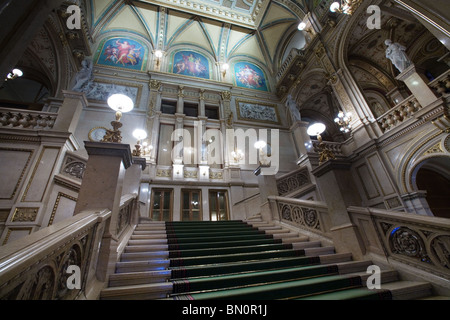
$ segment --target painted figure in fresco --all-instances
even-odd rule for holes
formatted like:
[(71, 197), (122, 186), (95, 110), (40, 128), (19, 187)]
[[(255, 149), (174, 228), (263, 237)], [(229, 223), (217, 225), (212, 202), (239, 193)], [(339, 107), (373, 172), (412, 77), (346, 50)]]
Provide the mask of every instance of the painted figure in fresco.
[(392, 62), (399, 71), (402, 72), (409, 66), (411, 65), (411, 61), (408, 57), (405, 52), (406, 48), (398, 43), (393, 43), (390, 39), (386, 39), (385, 43), (388, 47), (386, 50), (386, 57), (392, 61)]
[(207, 67), (201, 62), (201, 58), (196, 56), (192, 53), (186, 55), (182, 53), (181, 55), (181, 59), (175, 62), (175, 69), (177, 74), (184, 74), (199, 77), (203, 77), (207, 71)]
[(123, 41), (123, 43), (120, 39), (109, 45), (105, 48), (103, 53), (105, 62), (109, 61), (115, 64), (122, 64), (123, 66), (130, 65), (134, 66), (140, 63), (141, 52), (142, 48), (136, 46), (129, 43), (129, 41)]
[(239, 70), (236, 74), (237, 80), (243, 85), (250, 88), (259, 88), (264, 86), (264, 82), (260, 74), (253, 69), (248, 65), (243, 66), (245, 67), (239, 69)]

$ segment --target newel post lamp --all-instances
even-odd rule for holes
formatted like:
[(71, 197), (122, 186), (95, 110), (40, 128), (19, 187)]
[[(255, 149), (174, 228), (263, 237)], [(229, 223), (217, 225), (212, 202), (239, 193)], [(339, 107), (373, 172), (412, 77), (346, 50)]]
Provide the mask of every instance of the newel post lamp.
[(133, 156), (137, 157), (141, 157), (142, 151), (143, 142), (142, 141), (147, 138), (147, 132), (144, 130), (140, 129), (136, 129), (133, 133), (134, 138), (138, 139), (137, 140), (137, 142), (135, 146), (135, 150), (133, 150)]
[(108, 104), (110, 108), (116, 111), (115, 120), (111, 122), (113, 129), (107, 129), (102, 141), (103, 142), (117, 143), (121, 143), (122, 141), (121, 131), (119, 129), (124, 125), (120, 121), (122, 117), (123, 113), (129, 112), (134, 109), (134, 104), (131, 98), (127, 96), (120, 94), (113, 94), (108, 100)]
[(326, 126), (322, 123), (317, 122), (317, 123), (312, 124), (307, 130), (307, 134), (310, 136), (316, 136), (319, 143), (318, 147), (319, 149), (319, 164), (323, 164), (322, 163), (331, 159), (335, 159), (335, 156), (331, 150), (327, 149), (321, 135), (326, 129)]

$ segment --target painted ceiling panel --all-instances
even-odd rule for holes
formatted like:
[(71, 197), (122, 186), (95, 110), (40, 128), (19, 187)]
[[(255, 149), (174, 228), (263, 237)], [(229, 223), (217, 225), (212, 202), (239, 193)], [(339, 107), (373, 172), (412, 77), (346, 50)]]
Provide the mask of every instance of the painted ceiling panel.
[(271, 3), (271, 4), (268, 9), (261, 24), (261, 28), (263, 28), (271, 23), (281, 20), (287, 19), (297, 21), (298, 19), (294, 14), (285, 8), (281, 7), (281, 6), (274, 3)]
[(273, 26), (262, 31), (261, 33), (263, 37), (264, 41), (269, 53), (271, 60), (273, 61), (277, 51), (280, 47), (279, 46), (279, 42), (283, 35), (286, 31), (288, 28), (292, 26), (292, 22), (287, 22), (283, 23), (277, 24)]
[(116, 30), (126, 30), (133, 31), (139, 33), (143, 35), (148, 35), (147, 31), (144, 26), (140, 18), (136, 14), (129, 6), (125, 6), (120, 10), (103, 29), (103, 31)]
[(166, 32), (166, 36), (167, 42), (168, 42), (172, 41), (172, 37), (176, 34), (175, 33), (179, 32), (181, 27), (186, 24), (188, 23), (192, 16), (188, 14), (184, 14), (179, 12), (171, 11), (170, 10), (170, 14), (168, 16), (168, 23)]
[(231, 29), (228, 40), (227, 49), (227, 55), (229, 55), (231, 51), (235, 49), (237, 45), (247, 37), (251, 34), (250, 33), (249, 30), (241, 28), (236, 27)]
[(154, 41), (157, 34), (158, 13), (156, 7), (149, 7), (147, 8), (137, 8), (137, 10), (141, 16), (144, 23), (147, 27)]
[(233, 56), (240, 55), (242, 55), (255, 58), (256, 59), (265, 64), (265, 59), (263, 54), (260, 48), (260, 44), (257, 40), (256, 36), (252, 36), (246, 40), (233, 52)]
[(94, 20), (92, 20), (96, 23), (101, 17), (104, 12), (109, 6), (115, 2), (115, 0), (93, 0), (92, 3), (94, 9), (93, 12), (93, 16)]
[(217, 55), (219, 53), (219, 49), (220, 45), (222, 31), (223, 27), (223, 23), (210, 20), (203, 22), (203, 25), (210, 38), (211, 38), (212, 44)]
[(203, 31), (198, 21), (193, 21), (189, 26), (185, 27), (181, 33), (171, 42), (171, 45), (182, 44), (187, 44), (187, 43), (201, 47), (213, 54), (210, 42)]

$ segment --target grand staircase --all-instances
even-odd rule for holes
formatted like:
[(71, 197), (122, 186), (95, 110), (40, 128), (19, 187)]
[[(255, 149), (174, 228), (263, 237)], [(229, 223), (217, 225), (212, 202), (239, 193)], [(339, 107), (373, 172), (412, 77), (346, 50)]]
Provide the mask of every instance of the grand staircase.
[(332, 300), (363, 299), (398, 299), (403, 300), (432, 298), (431, 284), (425, 282), (399, 281), (397, 272), (393, 270), (383, 270), (381, 274), (382, 289), (369, 290), (365, 284), (369, 275), (367, 268), (372, 265), (372, 261), (353, 261), (351, 253), (335, 253), (334, 247), (322, 246), (320, 241), (311, 241), (305, 236), (300, 235), (280, 226), (254, 219), (246, 221), (200, 222), (154, 222), (141, 220), (130, 239), (116, 267), (115, 273), (110, 275), (108, 286), (101, 293), (100, 299), (107, 300), (117, 299), (124, 300), (130, 299), (199, 300), (226, 299), (239, 300), (317, 299)]

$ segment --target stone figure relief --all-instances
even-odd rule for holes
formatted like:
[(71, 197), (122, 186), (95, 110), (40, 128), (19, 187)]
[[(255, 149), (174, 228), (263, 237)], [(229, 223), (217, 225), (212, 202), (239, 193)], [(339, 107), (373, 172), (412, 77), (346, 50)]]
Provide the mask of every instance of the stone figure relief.
[(301, 116), (296, 103), (293, 99), (291, 95), (289, 94), (287, 98), (286, 105), (289, 108), (291, 115), (293, 121), (301, 121)]
[(388, 46), (386, 50), (386, 58), (390, 59), (396, 68), (401, 72), (402, 72), (413, 63), (411, 61), (405, 52), (406, 48), (398, 43), (393, 43), (390, 39), (386, 39), (384, 43)]
[(93, 64), (90, 59), (86, 59), (82, 61), (82, 68), (77, 74), (74, 81), (75, 83), (71, 90), (81, 92), (85, 94), (87, 99), (102, 101), (106, 101), (110, 95), (115, 94), (123, 94), (129, 96), (136, 104), (138, 93), (138, 88), (130, 87), (123, 85), (118, 85), (111, 83), (103, 83), (94, 81), (93, 70)]
[(93, 66), (93, 65), (92, 61), (88, 59), (84, 59), (81, 64), (82, 64), (82, 69), (76, 74), (75, 79), (75, 83), (73, 87), (72, 86), (72, 91), (76, 91), (81, 92), (83, 87), (90, 81), (92, 80)]

